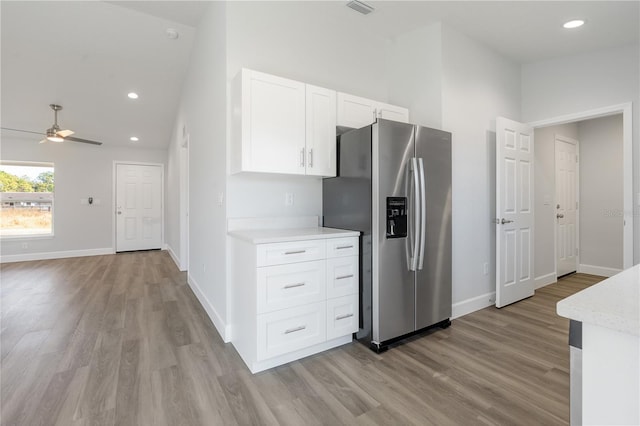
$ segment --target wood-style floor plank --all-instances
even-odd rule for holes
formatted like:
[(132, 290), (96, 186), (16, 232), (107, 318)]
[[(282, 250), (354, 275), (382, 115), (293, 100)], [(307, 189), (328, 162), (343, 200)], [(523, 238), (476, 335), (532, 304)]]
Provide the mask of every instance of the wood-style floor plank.
[(555, 315), (556, 302), (599, 281), (603, 278), (578, 273), (537, 291), (533, 297), (500, 309), (489, 307), (453, 321), (451, 328), (428, 332), (404, 341), (381, 355), (356, 342), (252, 376), (231, 344), (224, 343), (186, 282), (186, 273), (179, 272), (166, 252), (140, 252), (115, 255), (4, 264), (0, 266), (1, 425), (283, 425), (559, 425), (568, 424), (569, 402), (568, 320)]

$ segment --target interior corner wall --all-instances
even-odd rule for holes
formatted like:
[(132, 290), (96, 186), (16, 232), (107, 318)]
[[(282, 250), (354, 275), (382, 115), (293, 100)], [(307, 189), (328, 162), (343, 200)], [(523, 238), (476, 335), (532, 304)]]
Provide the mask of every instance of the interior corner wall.
[[(453, 294), (454, 316), (492, 304), (495, 291), (495, 226), (492, 220), (495, 216), (495, 122), (497, 115), (520, 121), (520, 66), (450, 27), (442, 24), (442, 128), (453, 133)], [(484, 273), (484, 263), (488, 265), (488, 274)]]
[(580, 122), (577, 126), (580, 145), (580, 264), (585, 265), (591, 270), (602, 267), (606, 270), (623, 270), (623, 190), (623, 174), (622, 169), (623, 155), (622, 114), (612, 116), (599, 118)]
[[(198, 25), (187, 72), (184, 82), (169, 154), (172, 169), (180, 170), (180, 145), (183, 125), (189, 135), (189, 197), (181, 196), (179, 185), (172, 185), (172, 201), (188, 201), (189, 222), (188, 255), (188, 282), (224, 340), (228, 331), (227, 317), (226, 256), (226, 214), (224, 203), (218, 203), (218, 195), (225, 192), (226, 165), (226, 2), (211, 2)], [(174, 226), (179, 226), (174, 213)], [(185, 174), (181, 171), (172, 175)]]
[(441, 23), (436, 23), (401, 35), (395, 38), (388, 48), (388, 58), (386, 64), (388, 71), (389, 102), (396, 105), (400, 105), (409, 109), (409, 122), (435, 128), (442, 128), (442, 32)]
[[(341, 14), (337, 16), (330, 15), (324, 2), (259, 2), (228, 2), (227, 7), (227, 76), (229, 84), (243, 67), (335, 90), (382, 101), (388, 101), (384, 51), (385, 41), (360, 32), (342, 18), (356, 22), (361, 16)], [(314, 177), (274, 175), (266, 174), (235, 174), (228, 177), (227, 186), (227, 214), (229, 218), (246, 217), (263, 217), (320, 216), (322, 211), (321, 198), (322, 179)], [(294, 193), (294, 206), (285, 206), (285, 193)]]
[(534, 151), (534, 208), (535, 214), (534, 233), (534, 276), (538, 287), (555, 281), (556, 276), (555, 251), (556, 242), (555, 237), (556, 210), (555, 206), (556, 192), (555, 167), (555, 141), (556, 135), (578, 140), (578, 126), (575, 122), (563, 125), (535, 128), (534, 139), (535, 146)]
[[(17, 258), (28, 255), (30, 259), (106, 254), (114, 252), (114, 237), (113, 173), (114, 161), (128, 161), (167, 164), (167, 151), (163, 149), (147, 149), (111, 146), (107, 145), (97, 146), (67, 142), (60, 144), (38, 144), (36, 139), (3, 137), (0, 158), (13, 161), (52, 162), (55, 167), (54, 218), (54, 236), (41, 238), (9, 239), (0, 240), (0, 250), (4, 259)], [(86, 200), (90, 195), (96, 201), (91, 205), (81, 205), (81, 200)]]
[(165, 185), (166, 193), (165, 212), (165, 243), (170, 254), (181, 270), (182, 257), (184, 250), (181, 244), (181, 236), (182, 230), (180, 225), (181, 205), (181, 192), (180, 183), (184, 170), (181, 169), (180, 158), (180, 141), (178, 133), (179, 124), (183, 121), (179, 116), (174, 125), (168, 148)]
[(522, 65), (522, 117), (524, 121), (530, 122), (562, 116), (629, 102), (633, 103), (633, 198), (633, 211), (624, 212), (627, 219), (634, 221), (634, 263), (640, 263), (640, 83), (640, 47), (636, 44), (619, 48), (554, 59)]

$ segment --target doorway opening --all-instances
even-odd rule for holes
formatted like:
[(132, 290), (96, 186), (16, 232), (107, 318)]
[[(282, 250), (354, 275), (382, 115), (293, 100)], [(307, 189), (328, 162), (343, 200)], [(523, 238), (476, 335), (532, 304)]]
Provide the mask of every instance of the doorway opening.
[(611, 276), (631, 266), (633, 262), (633, 219), (625, 213), (632, 211), (632, 157), (631, 104), (624, 104), (532, 123), (536, 130), (536, 288), (555, 283), (558, 277), (573, 272), (605, 276)]

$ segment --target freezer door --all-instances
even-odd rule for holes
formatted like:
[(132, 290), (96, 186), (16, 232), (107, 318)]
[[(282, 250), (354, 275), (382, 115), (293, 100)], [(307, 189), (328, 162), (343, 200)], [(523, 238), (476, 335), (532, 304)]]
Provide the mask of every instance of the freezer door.
[(420, 329), (437, 323), (451, 317), (452, 301), (452, 242), (451, 205), (452, 201), (451, 166), (451, 134), (447, 132), (416, 126), (416, 158), (422, 159), (424, 174), (424, 189), (425, 199), (423, 205), (426, 209), (426, 230), (421, 234), (425, 237), (423, 258), (419, 261), (423, 268), (418, 270), (416, 278), (416, 328)]
[[(379, 120), (373, 127), (372, 142), (373, 224), (373, 341), (380, 343), (415, 330), (415, 272), (410, 270), (410, 262), (415, 240), (415, 197), (413, 173), (411, 166), (414, 155), (414, 126), (386, 120)], [(387, 221), (389, 205), (397, 206), (396, 202), (388, 203), (388, 197), (394, 197), (394, 201), (405, 198), (407, 202), (406, 215), (407, 228), (406, 237), (390, 235)]]

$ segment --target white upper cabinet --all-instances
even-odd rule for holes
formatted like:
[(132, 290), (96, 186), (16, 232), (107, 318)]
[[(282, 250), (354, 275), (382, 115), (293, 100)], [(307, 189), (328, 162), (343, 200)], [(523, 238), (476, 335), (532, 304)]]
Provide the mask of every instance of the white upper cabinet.
[(306, 174), (316, 176), (336, 176), (336, 92), (331, 90), (306, 84), (306, 151), (307, 155), (306, 162)]
[(292, 174), (304, 174), (305, 106), (305, 84), (251, 70), (243, 69), (235, 85), (235, 101), (240, 100), (240, 105), (234, 105), (234, 130), (240, 134), (234, 134), (232, 145), (232, 171), (270, 172)]
[(378, 103), (377, 113), (377, 117), (379, 118), (401, 122), (408, 123), (409, 119), (408, 114), (409, 114), (408, 109), (401, 107), (393, 105), (382, 103)]
[(337, 126), (349, 128), (360, 128), (373, 123), (378, 118), (386, 119), (403, 122), (408, 122), (408, 109), (344, 93), (337, 93)]
[(336, 144), (336, 116), (335, 91), (308, 85), (303, 83), (243, 68), (233, 85), (231, 168), (232, 173), (245, 172), (262, 172), (288, 174), (327, 176), (335, 176)]

